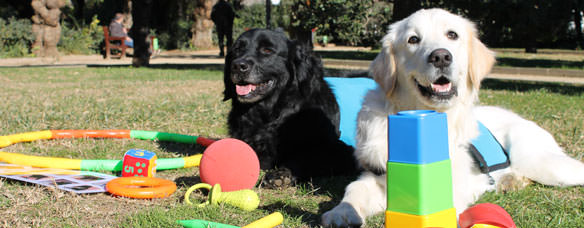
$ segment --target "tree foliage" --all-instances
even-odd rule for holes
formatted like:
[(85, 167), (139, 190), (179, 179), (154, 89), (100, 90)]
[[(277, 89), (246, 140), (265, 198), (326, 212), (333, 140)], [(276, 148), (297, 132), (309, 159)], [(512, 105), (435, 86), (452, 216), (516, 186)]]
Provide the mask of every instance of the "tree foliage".
[(389, 4), (381, 1), (323, 0), (282, 0), (282, 7), (289, 8), (290, 16), (290, 20), (289, 29), (309, 31), (313, 29), (321, 36), (325, 35), (329, 37), (332, 42), (350, 45), (371, 45), (373, 40), (377, 40), (385, 31), (387, 26), (390, 13), (390, 9)]
[[(489, 47), (522, 47), (528, 50), (538, 48), (584, 48), (584, 36), (582, 32), (582, 19), (584, 7), (584, 0), (400, 0), (281, 0), (280, 4), (272, 6), (271, 27), (284, 29), (293, 38), (312, 40), (311, 29), (316, 28), (316, 40), (320, 41), (325, 36), (332, 42), (342, 45), (358, 45), (371, 46), (378, 45), (381, 38), (386, 32), (388, 24), (400, 19), (421, 8), (439, 7), (464, 16), (475, 22), (483, 40)], [(160, 45), (163, 49), (175, 49), (192, 48), (191, 38), (193, 34), (192, 29), (197, 1), (187, 0), (153, 1), (153, 6), (149, 14), (150, 32), (158, 37)], [(79, 43), (91, 43), (91, 50), (99, 50), (94, 47), (95, 43), (86, 40), (89, 33), (78, 35), (75, 31), (86, 31), (97, 15), (101, 25), (107, 25), (116, 12), (130, 13), (127, 4), (129, 0), (71, 0), (72, 4), (63, 9), (61, 25), (65, 26), (62, 38), (71, 37), (71, 42), (60, 42), (60, 50), (67, 49), (61, 46)], [(243, 0), (228, 0), (235, 6), (237, 16), (234, 26), (234, 36), (238, 35), (247, 28), (265, 27), (265, 8), (264, 1), (257, 5), (247, 6), (242, 4)], [(0, 1), (0, 18), (4, 19), (4, 28), (25, 26), (16, 19), (30, 20), (32, 13), (29, 1)], [(3, 35), (4, 43), (10, 42), (19, 47), (11, 50), (26, 50), (25, 44), (31, 40), (24, 38), (22, 43), (8, 38), (17, 36), (14, 32), (10, 31)], [(91, 37), (99, 37), (92, 33)], [(84, 42), (73, 41), (79, 39)]]
[(477, 23), (479, 30), (482, 34), (482, 40), (492, 46), (524, 47), (528, 51), (533, 52), (539, 47), (547, 47), (566, 40), (568, 36), (568, 26), (572, 17), (571, 12), (573, 5), (568, 1), (534, 0), (483, 0), (479, 1), (463, 0), (451, 0), (442, 2), (432, 5), (438, 7), (442, 7), (470, 18)]

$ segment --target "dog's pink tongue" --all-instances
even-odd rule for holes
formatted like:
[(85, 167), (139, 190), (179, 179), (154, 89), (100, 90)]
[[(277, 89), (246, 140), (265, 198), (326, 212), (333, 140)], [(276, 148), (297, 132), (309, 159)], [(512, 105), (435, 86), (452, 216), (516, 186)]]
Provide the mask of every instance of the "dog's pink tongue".
[(451, 83), (448, 83), (444, 84), (432, 84), (432, 88), (434, 92), (446, 92), (450, 91), (451, 87)]
[(236, 85), (236, 93), (241, 96), (247, 95), (248, 94), (252, 91), (255, 90), (256, 86), (252, 84), (249, 84), (245, 85)]

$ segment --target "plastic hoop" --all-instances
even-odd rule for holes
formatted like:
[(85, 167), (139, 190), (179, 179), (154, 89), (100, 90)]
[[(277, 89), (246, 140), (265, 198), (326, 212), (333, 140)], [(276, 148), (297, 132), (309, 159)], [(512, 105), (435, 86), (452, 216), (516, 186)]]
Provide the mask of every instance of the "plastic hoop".
[(147, 199), (156, 198), (163, 198), (169, 196), (176, 191), (177, 187), (175, 183), (169, 180), (159, 178), (147, 177), (121, 177), (112, 180), (106, 184), (106, 190), (110, 193), (114, 195), (131, 198)]
[(195, 136), (171, 133), (151, 131), (131, 130), (46, 130), (42, 131), (29, 132), (10, 135), (0, 136), (0, 148), (2, 148), (16, 143), (33, 141), (43, 139), (83, 138), (131, 138), (145, 140), (154, 140), (176, 142), (194, 144), (199, 144), (206, 147), (207, 146), (214, 142), (214, 140), (209, 139), (199, 136)]
[[(123, 130), (46, 130), (44, 131), (29, 132), (4, 136), (0, 136), (0, 148), (2, 148), (16, 143), (27, 142), (44, 139), (83, 138), (131, 138), (145, 140), (154, 140), (195, 144), (207, 146), (216, 141), (203, 137), (151, 131)], [(123, 164), (121, 160), (86, 160), (62, 158), (35, 156), (4, 152), (0, 151), (0, 161), (15, 164), (46, 168), (53, 168), (70, 169), (92, 171), (110, 171), (112, 172), (121, 171)], [(157, 170), (161, 170), (183, 168), (199, 166), (201, 154), (191, 156), (182, 158), (169, 158), (157, 160)]]

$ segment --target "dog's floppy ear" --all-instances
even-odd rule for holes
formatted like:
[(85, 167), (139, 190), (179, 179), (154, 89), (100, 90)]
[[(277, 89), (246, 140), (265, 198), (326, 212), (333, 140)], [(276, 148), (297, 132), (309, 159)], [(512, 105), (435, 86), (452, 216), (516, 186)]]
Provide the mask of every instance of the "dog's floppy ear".
[(233, 54), (229, 50), (225, 58), (224, 71), (224, 86), (225, 86), (223, 102), (228, 100), (236, 97), (235, 86), (231, 79), (231, 65)]
[(386, 96), (390, 96), (395, 86), (396, 78), (396, 69), (395, 58), (393, 52), (392, 44), (395, 30), (390, 29), (390, 33), (382, 39), (382, 44), (383, 46), (380, 52), (373, 61), (370, 66), (370, 73), (373, 78), (386, 93)]
[(469, 33), (470, 33), (469, 46), (469, 75), (471, 86), (476, 92), (480, 87), (480, 83), (483, 78), (489, 73), (493, 66), (495, 62), (495, 54), (484, 45), (478, 38), (476, 30), (474, 26), (470, 26)]
[(292, 78), (291, 79), (296, 86), (305, 88), (301, 84), (311, 80), (311, 79), (322, 78), (324, 74), (322, 70), (322, 64), (320, 58), (316, 57), (310, 48), (303, 44), (297, 41), (289, 41), (289, 60), (292, 64), (290, 73)]

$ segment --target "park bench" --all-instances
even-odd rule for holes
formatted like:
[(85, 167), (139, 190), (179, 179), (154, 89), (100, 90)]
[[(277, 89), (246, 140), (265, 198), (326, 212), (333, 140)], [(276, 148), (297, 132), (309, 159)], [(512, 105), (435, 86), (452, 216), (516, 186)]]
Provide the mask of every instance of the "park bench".
[(126, 53), (126, 48), (127, 50), (128, 46), (126, 46), (124, 40), (125, 42), (126, 37), (118, 37), (110, 36), (109, 34), (109, 30), (108, 26), (102, 26), (104, 35), (105, 51), (105, 53), (104, 58), (109, 59), (112, 54), (111, 52), (112, 50), (116, 50), (119, 52), (115, 55), (120, 55), (120, 58), (124, 58)]
[[(124, 40), (125, 42), (126, 37), (115, 37), (109, 35), (109, 26), (102, 26), (103, 32), (104, 34), (105, 52), (104, 58), (109, 59), (112, 54), (112, 50), (117, 50), (116, 56), (118, 55), (122, 58), (124, 58), (126, 54), (126, 49), (131, 47), (126, 46)], [(150, 42), (150, 50), (152, 51), (151, 56), (158, 54), (160, 50), (158, 46), (158, 41), (155, 36), (149, 36)]]

